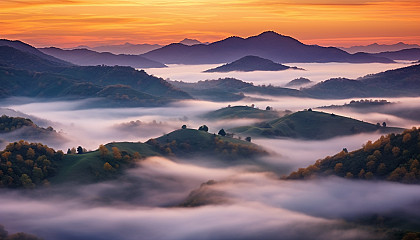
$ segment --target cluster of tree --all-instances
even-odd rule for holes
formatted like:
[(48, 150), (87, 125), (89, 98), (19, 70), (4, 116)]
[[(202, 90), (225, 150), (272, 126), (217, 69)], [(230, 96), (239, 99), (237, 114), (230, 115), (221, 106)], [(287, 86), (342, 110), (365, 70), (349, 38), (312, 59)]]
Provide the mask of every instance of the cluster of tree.
[(396, 181), (406, 183), (420, 183), (420, 165), (419, 161), (420, 157), (420, 129), (414, 128), (406, 130), (401, 134), (390, 134), (386, 136), (381, 136), (376, 142), (368, 141), (361, 149), (348, 153), (346, 149), (333, 156), (329, 156), (321, 160), (317, 160), (315, 164), (311, 165), (306, 168), (301, 168), (297, 171), (290, 174), (286, 179), (294, 179), (311, 178), (317, 176), (333, 175), (353, 179), (374, 179)]
[(33, 235), (21, 232), (13, 234), (9, 234), (7, 230), (6, 231), (3, 225), (0, 225), (0, 240), (41, 240), (41, 239)]
[(80, 154), (87, 153), (88, 151), (87, 149), (82, 147), (83, 146), (79, 146), (76, 148), (74, 147), (70, 149), (71, 148), (68, 148), (67, 153), (68, 154)]
[(100, 155), (101, 160), (104, 162), (103, 167), (105, 171), (105, 172), (110, 173), (114, 172), (118, 169), (119, 169), (121, 165), (125, 165), (134, 163), (137, 160), (141, 159), (142, 157), (137, 151), (133, 154), (129, 154), (129, 153), (125, 151), (119, 151), (121, 150), (117, 147), (107, 147), (103, 145), (100, 145), (98, 150)]
[(28, 188), (32, 188), (39, 185), (49, 184), (48, 178), (54, 176), (57, 170), (57, 161), (60, 161), (64, 155), (62, 151), (57, 151), (47, 146), (40, 143), (31, 143), (21, 140), (21, 141), (8, 144), (4, 150), (0, 152), (0, 187), (4, 187), (17, 188), (21, 187)]
[(393, 103), (383, 99), (380, 100), (376, 99), (377, 100), (369, 99), (362, 99), (360, 100), (353, 100), (343, 105), (333, 105), (321, 107), (319, 108), (339, 108), (348, 107), (357, 108), (381, 106), (391, 104)]
[[(4, 115), (3, 114), (0, 118), (0, 133), (4, 133), (16, 130), (22, 127), (26, 126), (33, 127), (38, 127), (29, 119), (18, 117), (11, 117)], [(53, 131), (53, 129), (52, 127), (48, 127), (47, 130)]]

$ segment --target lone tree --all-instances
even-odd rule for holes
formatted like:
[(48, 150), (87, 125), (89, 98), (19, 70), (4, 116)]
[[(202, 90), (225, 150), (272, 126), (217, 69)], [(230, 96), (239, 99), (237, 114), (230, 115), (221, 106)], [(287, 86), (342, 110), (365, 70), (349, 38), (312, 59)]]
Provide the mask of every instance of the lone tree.
[(273, 109), (269, 106), (267, 106), (266, 109), (268, 111)]
[(225, 136), (226, 136), (226, 133), (224, 129), (223, 128), (219, 130), (218, 135)]
[(386, 122), (383, 122), (382, 125), (384, 128), (387, 126)]
[(201, 125), (203, 126), (200, 126), (198, 130), (208, 132), (209, 129), (208, 128), (206, 125)]
[(77, 149), (77, 153), (79, 154), (83, 154), (83, 148), (80, 146), (78, 146)]
[(185, 129), (188, 127), (186, 125), (181, 125), (183, 126), (180, 128)]
[(246, 141), (251, 142), (251, 136), (250, 138), (249, 136), (245, 138)]

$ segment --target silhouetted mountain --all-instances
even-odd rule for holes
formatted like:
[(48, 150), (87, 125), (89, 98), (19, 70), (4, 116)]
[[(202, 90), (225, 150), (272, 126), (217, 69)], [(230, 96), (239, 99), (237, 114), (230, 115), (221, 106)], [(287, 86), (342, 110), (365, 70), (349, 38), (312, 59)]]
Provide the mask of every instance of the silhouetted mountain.
[(196, 98), (213, 101), (235, 101), (245, 98), (244, 93), (250, 93), (266, 95), (280, 96), (284, 96), (307, 97), (308, 95), (297, 90), (293, 89), (271, 86), (272, 85), (264, 86), (255, 86), (251, 83), (244, 82), (240, 80), (232, 78), (224, 78), (225, 79), (199, 81), (195, 83), (189, 83), (177, 81), (171, 81), (170, 83), (176, 87), (183, 90), (191, 95)]
[(142, 55), (147, 58), (164, 63), (191, 64), (220, 63), (231, 62), (248, 55), (253, 55), (283, 63), (286, 62), (340, 62), (361, 63), (374, 62), (389, 63), (394, 61), (386, 58), (380, 58), (366, 54), (358, 54), (352, 55), (342, 50), (332, 47), (324, 47), (313, 45), (306, 45), (291, 37), (284, 36), (271, 31), (244, 39), (239, 37), (230, 37), (226, 39), (206, 45), (198, 45), (188, 46), (178, 43), (174, 43)]
[(342, 47), (338, 47), (341, 49), (349, 53), (365, 52), (366, 53), (378, 53), (392, 51), (397, 51), (405, 49), (414, 48), (420, 48), (420, 45), (414, 44), (406, 44), (402, 42), (398, 42), (400, 43), (388, 45), (386, 44), (380, 44), (374, 43), (369, 45), (361, 46), (353, 46), (348, 48)]
[(68, 65), (72, 65), (71, 64), (67, 62), (49, 55), (45, 54), (34, 47), (20, 41), (13, 41), (4, 39), (0, 39), (0, 46), (6, 46), (11, 47), (26, 53), (32, 54), (41, 58), (47, 60), (51, 62), (55, 62), (64, 66)]
[(18, 69), (24, 69), (34, 71), (54, 71), (58, 68), (71, 66), (71, 63), (65, 63), (54, 61), (48, 60), (51, 58), (45, 58), (41, 54), (40, 56), (32, 54), (28, 52), (24, 52), (12, 47), (6, 46), (0, 46), (0, 66), (6, 66)]
[(383, 57), (395, 60), (409, 60), (414, 61), (420, 59), (420, 48), (410, 48), (412, 49), (407, 49), (391, 52), (383, 52), (375, 54), (372, 55), (379, 57)]
[(75, 65), (89, 66), (104, 65), (113, 66), (117, 65), (122, 66), (130, 66), (136, 68), (156, 68), (167, 67), (163, 64), (155, 61), (150, 60), (139, 55), (116, 55), (108, 52), (100, 53), (86, 49), (64, 50), (57, 48), (52, 47), (48, 48), (40, 48), (39, 50), (45, 53), (72, 63), (77, 64)]
[(203, 43), (195, 39), (192, 39), (186, 38), (181, 41), (179, 43), (189, 46), (200, 44), (205, 44), (207, 43)]
[(375, 74), (368, 75), (364, 77), (354, 80), (342, 78), (330, 79), (319, 83), (309, 88), (300, 90), (303, 92), (311, 96), (319, 98), (345, 98), (360, 97), (364, 98), (369, 97), (373, 97), (420, 96), (420, 64), (411, 66), (387, 71)]
[(340, 136), (349, 135), (366, 132), (372, 132), (376, 131), (385, 132), (399, 132), (403, 129), (377, 126), (377, 125), (361, 121), (354, 119), (327, 113), (314, 111), (310, 110), (311, 111), (301, 111), (270, 121), (256, 124), (255, 126), (247, 126), (239, 127), (229, 130), (238, 134), (255, 136), (272, 138), (275, 137), (282, 137), (306, 139), (326, 139)]
[(305, 85), (312, 83), (312, 81), (306, 78), (300, 77), (302, 78), (298, 78), (291, 81), (286, 84), (285, 87), (297, 87)]
[(259, 71), (280, 71), (289, 69), (302, 70), (296, 67), (291, 67), (284, 65), (276, 63), (268, 59), (261, 58), (257, 56), (246, 56), (242, 58), (231, 63), (226, 64), (215, 68), (207, 70), (203, 72), (223, 72), (240, 71), (244, 72)]
[(94, 47), (82, 46), (66, 49), (64, 50), (85, 49), (92, 50), (98, 52), (109, 52), (115, 54), (122, 54), (137, 55), (145, 53), (162, 47), (162, 45), (154, 44), (138, 44), (124, 43), (126, 44), (114, 45), (106, 45)]

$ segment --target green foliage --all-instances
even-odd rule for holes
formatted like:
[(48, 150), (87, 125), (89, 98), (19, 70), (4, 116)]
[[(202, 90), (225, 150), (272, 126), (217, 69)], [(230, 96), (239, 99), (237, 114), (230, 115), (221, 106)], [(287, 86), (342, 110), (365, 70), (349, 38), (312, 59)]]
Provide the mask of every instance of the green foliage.
[(63, 153), (60, 151), (57, 152), (53, 149), (45, 145), (38, 143), (29, 143), (22, 140), (21, 141), (8, 144), (4, 150), (0, 152), (1, 159), (0, 164), (0, 187), (18, 188), (22, 187), (26, 188), (30, 188), (48, 183), (48, 179), (55, 175), (57, 172), (57, 164), (63, 159)]
[(290, 174), (287, 178), (292, 179), (313, 178), (311, 177), (333, 175), (349, 178), (370, 179), (374, 179), (403, 182), (404, 183), (420, 183), (420, 164), (418, 159), (420, 158), (420, 129), (414, 128), (406, 130), (401, 134), (391, 134), (383, 136), (374, 142), (368, 141), (363, 148), (349, 153), (343, 151), (333, 156), (329, 156), (322, 160), (315, 161), (316, 163), (306, 168), (301, 168), (297, 171)]

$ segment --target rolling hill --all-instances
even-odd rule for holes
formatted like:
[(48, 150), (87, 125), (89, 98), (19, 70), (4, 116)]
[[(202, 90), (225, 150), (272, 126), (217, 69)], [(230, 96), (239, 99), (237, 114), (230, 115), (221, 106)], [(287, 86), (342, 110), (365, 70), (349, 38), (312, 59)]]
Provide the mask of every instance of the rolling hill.
[(77, 65), (86, 66), (106, 65), (111, 66), (129, 66), (135, 68), (159, 68), (166, 67), (164, 64), (154, 61), (148, 59), (139, 55), (127, 55), (123, 54), (117, 55), (107, 52), (103, 52), (101, 53), (86, 49), (65, 50), (53, 47), (48, 48), (39, 48), (40, 51), (44, 53), (55, 57), (72, 63)]
[(416, 48), (420, 48), (420, 45), (414, 44), (406, 44), (402, 42), (399, 42), (399, 43), (387, 45), (388, 44), (382, 44), (374, 43), (369, 45), (361, 46), (354, 46), (346, 48), (342, 47), (339, 48), (343, 50), (350, 53), (364, 52), (367, 53), (375, 53), (388, 52), (397, 51), (405, 49)]
[(223, 63), (232, 62), (245, 56), (253, 55), (283, 63), (292, 62), (339, 62), (362, 63), (374, 62), (389, 63), (394, 61), (389, 59), (372, 56), (368, 54), (350, 54), (337, 48), (331, 47), (323, 47), (315, 45), (306, 45), (293, 38), (275, 33), (277, 32), (268, 31), (256, 36), (246, 38), (234, 37), (230, 37), (223, 40), (206, 45), (201, 44), (199, 45), (188, 46), (178, 43), (174, 43), (141, 55), (147, 58), (167, 64), (194, 64)]
[(289, 69), (302, 70), (296, 67), (290, 67), (282, 64), (276, 63), (268, 59), (261, 58), (256, 56), (246, 56), (242, 58), (235, 61), (215, 68), (209, 69), (203, 72), (227, 72), (238, 71), (242, 72), (261, 71), (281, 71)]
[(415, 61), (419, 59), (420, 59), (420, 46), (417, 48), (413, 48), (405, 49), (397, 51), (390, 51), (373, 54), (375, 56), (379, 57), (383, 57), (388, 58), (394, 60), (406, 60)]
[(390, 134), (382, 137), (374, 142), (368, 141), (363, 148), (350, 152), (344, 150), (336, 155), (327, 157), (306, 168), (302, 168), (297, 171), (290, 174), (286, 179), (310, 179), (316, 177), (323, 177), (333, 175), (353, 179), (381, 180), (396, 181), (406, 183), (420, 183), (420, 164), (418, 159), (420, 159), (419, 136), (419, 129), (414, 128), (406, 131), (400, 134)]
[(274, 119), (279, 117), (285, 114), (284, 112), (280, 112), (268, 109), (269, 110), (263, 110), (252, 107), (244, 106), (232, 106), (230, 107), (222, 108), (215, 111), (209, 112), (203, 115), (203, 118), (215, 120), (228, 119), (239, 119), (243, 118), (260, 119)]
[(281, 137), (304, 139), (326, 139), (335, 137), (355, 134), (365, 132), (372, 132), (376, 131), (385, 132), (399, 132), (403, 130), (399, 128), (381, 127), (376, 125), (345, 117), (327, 113), (314, 111), (310, 110), (311, 111), (300, 111), (271, 121), (260, 123), (254, 126), (246, 126), (230, 129), (229, 131), (243, 135), (247, 135), (272, 138)]

